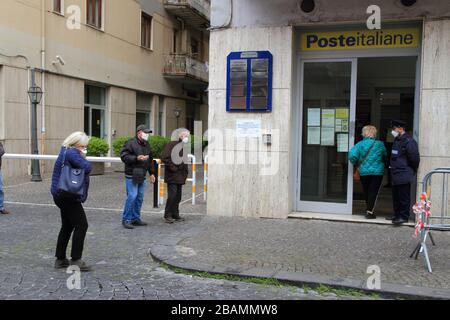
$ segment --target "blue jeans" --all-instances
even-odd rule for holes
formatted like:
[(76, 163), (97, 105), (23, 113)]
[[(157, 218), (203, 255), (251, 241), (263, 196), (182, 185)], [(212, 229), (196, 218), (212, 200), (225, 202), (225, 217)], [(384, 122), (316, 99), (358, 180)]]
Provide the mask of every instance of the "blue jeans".
[(126, 185), (127, 197), (125, 203), (123, 214), (123, 222), (129, 223), (134, 222), (140, 220), (141, 210), (144, 198), (144, 194), (147, 183), (147, 180), (140, 184), (134, 184), (131, 178), (126, 178)]
[(1, 169), (0, 171), (0, 211), (3, 211), (4, 209), (4, 200), (3, 183), (3, 179)]

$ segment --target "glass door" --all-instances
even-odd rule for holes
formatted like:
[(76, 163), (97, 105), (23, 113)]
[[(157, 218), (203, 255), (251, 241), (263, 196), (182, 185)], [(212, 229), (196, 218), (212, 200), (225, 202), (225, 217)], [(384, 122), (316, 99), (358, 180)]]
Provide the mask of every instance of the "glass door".
[(343, 214), (352, 214), (353, 169), (348, 160), (348, 152), (353, 145), (356, 93), (356, 58), (346, 60), (306, 60), (302, 62), (301, 75), (303, 79), (300, 98), (301, 106), (301, 131), (299, 143), (299, 183), (297, 195), (298, 201), (297, 210), (305, 212), (317, 212)]

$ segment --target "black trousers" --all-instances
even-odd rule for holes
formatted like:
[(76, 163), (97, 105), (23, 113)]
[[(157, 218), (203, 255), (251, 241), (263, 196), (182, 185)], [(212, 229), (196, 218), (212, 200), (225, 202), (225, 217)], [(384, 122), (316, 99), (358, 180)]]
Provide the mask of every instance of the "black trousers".
[(88, 228), (88, 224), (85, 212), (81, 203), (77, 201), (69, 194), (65, 193), (61, 193), (58, 197), (54, 197), (54, 201), (60, 210), (62, 225), (58, 238), (56, 250), (56, 259), (66, 259), (66, 252), (68, 243), (73, 232), (71, 255), (72, 260), (78, 260), (82, 258), (84, 244), (86, 233)]
[(380, 187), (383, 179), (383, 175), (370, 175), (366, 176), (361, 176), (361, 181), (363, 188), (366, 205), (366, 210), (372, 212), (373, 212), (377, 198)]
[(168, 197), (165, 209), (165, 213), (164, 218), (170, 218), (175, 219), (179, 218), (179, 205), (181, 201), (182, 197), (182, 186), (184, 185), (178, 184), (168, 184)]
[(392, 186), (393, 204), (394, 214), (394, 218), (400, 218), (409, 219), (410, 215), (411, 203), (410, 195), (411, 189), (411, 185), (409, 182), (408, 184), (396, 185)]

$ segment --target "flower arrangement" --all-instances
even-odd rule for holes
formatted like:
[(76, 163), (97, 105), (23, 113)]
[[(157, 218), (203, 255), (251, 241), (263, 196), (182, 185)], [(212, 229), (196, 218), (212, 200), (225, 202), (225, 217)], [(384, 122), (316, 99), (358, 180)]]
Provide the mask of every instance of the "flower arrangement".
[(428, 193), (424, 192), (423, 194), (422, 192), (420, 199), (413, 207), (413, 211), (417, 216), (417, 224), (416, 222), (414, 237), (417, 237), (425, 228), (429, 218), (431, 215), (431, 201)]

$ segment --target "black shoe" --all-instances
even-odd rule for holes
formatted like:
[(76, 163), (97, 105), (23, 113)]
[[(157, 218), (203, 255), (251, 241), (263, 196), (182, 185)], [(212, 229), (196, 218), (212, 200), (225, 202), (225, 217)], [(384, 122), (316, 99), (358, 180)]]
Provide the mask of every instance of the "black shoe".
[(401, 225), (408, 222), (408, 219), (402, 218), (397, 218), (393, 220), (392, 223), (397, 226)]
[(369, 211), (367, 211), (365, 216), (367, 220), (368, 219), (376, 219), (376, 215), (373, 213)]
[(395, 216), (393, 215), (392, 215), (385, 217), (386, 220), (390, 220), (391, 221), (395, 219)]
[(174, 218), (175, 222), (181, 222), (185, 221), (185, 218), (181, 217), (176, 217), (178, 218)]
[(88, 272), (92, 271), (92, 268), (86, 264), (83, 260), (79, 259), (80, 260), (71, 260), (70, 263), (71, 266), (78, 266), (81, 272)]
[(68, 259), (57, 259), (55, 262), (55, 266), (54, 264), (55, 269), (64, 269), (69, 267), (70, 263)]
[(0, 214), (4, 215), (8, 215), (11, 214), (9, 211), (5, 210), (1, 210), (0, 213)]
[(133, 226), (147, 226), (148, 224), (140, 220), (138, 220), (131, 223)]
[(134, 226), (129, 222), (124, 222), (126, 221), (122, 222), (123, 227), (126, 229), (134, 229)]
[(172, 224), (176, 221), (175, 220), (171, 218), (165, 218), (163, 219), (165, 223)]

